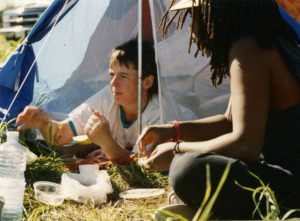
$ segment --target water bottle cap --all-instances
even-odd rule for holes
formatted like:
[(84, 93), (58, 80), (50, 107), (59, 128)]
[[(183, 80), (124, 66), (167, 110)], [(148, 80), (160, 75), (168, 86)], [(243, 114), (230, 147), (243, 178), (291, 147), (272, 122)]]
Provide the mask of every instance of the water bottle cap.
[(6, 131), (7, 141), (12, 141), (10, 142), (14, 141), (17, 141), (18, 143), (19, 136), (19, 132), (17, 131), (7, 131), (7, 133)]
[(6, 132), (7, 136), (8, 137), (19, 137), (19, 132), (17, 131), (8, 131)]

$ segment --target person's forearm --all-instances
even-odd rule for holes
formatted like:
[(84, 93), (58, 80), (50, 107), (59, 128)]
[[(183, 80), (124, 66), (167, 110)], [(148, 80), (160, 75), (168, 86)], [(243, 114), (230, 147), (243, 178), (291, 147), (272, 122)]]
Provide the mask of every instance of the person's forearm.
[(131, 154), (132, 152), (128, 150), (123, 148), (110, 136), (102, 136), (98, 141), (97, 143), (97, 140), (94, 140), (96, 145), (98, 145), (102, 149), (106, 156), (109, 160), (117, 160), (125, 157)]
[(179, 148), (178, 146), (177, 151), (182, 152), (203, 152), (201, 153), (213, 152), (225, 156), (242, 160), (248, 161), (252, 161), (258, 158), (261, 151), (261, 148), (254, 146), (253, 142), (249, 141), (246, 137), (240, 136), (232, 132), (220, 136), (210, 140), (205, 141), (191, 142), (183, 142), (179, 143)]
[(180, 122), (180, 127), (182, 135), (180, 139), (186, 141), (203, 141), (215, 138), (224, 134), (228, 133), (232, 131), (232, 123), (223, 115), (218, 115), (210, 117), (192, 121), (186, 121)]
[(49, 122), (45, 124), (45, 126), (39, 129), (42, 135), (46, 142), (50, 143), (57, 146), (58, 145), (66, 143), (70, 140), (69, 138), (63, 135), (64, 130), (66, 125), (63, 123), (52, 120), (49, 121)]
[(117, 144), (114, 140), (112, 140), (108, 143), (106, 143), (101, 146), (102, 149), (106, 156), (109, 160), (116, 160), (121, 159), (131, 154), (132, 152), (123, 148)]

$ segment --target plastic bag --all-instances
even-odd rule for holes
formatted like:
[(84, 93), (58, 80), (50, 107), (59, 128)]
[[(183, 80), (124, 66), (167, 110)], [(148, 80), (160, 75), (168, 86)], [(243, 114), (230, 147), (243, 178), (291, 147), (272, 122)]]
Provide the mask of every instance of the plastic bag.
[(113, 190), (109, 176), (105, 170), (100, 170), (98, 175), (96, 179), (96, 183), (92, 185), (88, 186), (84, 185), (83, 178), (80, 174), (72, 173), (66, 173), (62, 175), (61, 185), (64, 195), (66, 199), (70, 199), (80, 203), (98, 204), (105, 203), (107, 199), (107, 194), (112, 193)]

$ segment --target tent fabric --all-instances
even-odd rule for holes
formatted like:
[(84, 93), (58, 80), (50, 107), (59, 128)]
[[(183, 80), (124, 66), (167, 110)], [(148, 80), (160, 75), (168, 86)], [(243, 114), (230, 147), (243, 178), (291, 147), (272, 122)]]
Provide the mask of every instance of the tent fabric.
[[(15, 117), (28, 104), (40, 106), (51, 114), (54, 119), (61, 120), (72, 110), (88, 98), (106, 86), (109, 82), (108, 68), (110, 55), (113, 48), (129, 39), (136, 38), (138, 33), (138, 0), (55, 0), (43, 15), (25, 40), (0, 67), (0, 111), (8, 108), (15, 93), (15, 85), (19, 86), (25, 75), (36, 58), (36, 61), (15, 103), (10, 111), (8, 119)], [(156, 30), (163, 14), (172, 0), (143, 0), (143, 39), (153, 41), (155, 47), (159, 81), (159, 95), (161, 123), (165, 123), (168, 118), (178, 119), (187, 113), (186, 109), (190, 109), (199, 117), (203, 117), (224, 112), (229, 98), (229, 80), (227, 79), (217, 88), (212, 87), (210, 80), (209, 58), (199, 55), (194, 59), (195, 46), (191, 48), (191, 54), (187, 54), (189, 34), (187, 20), (182, 30), (175, 31), (175, 24), (171, 24), (166, 38), (161, 38), (161, 33)], [(39, 82), (33, 82), (38, 73)], [(181, 104), (184, 108), (179, 109), (177, 104)], [(172, 107), (174, 111), (166, 112)]]
[[(20, 86), (28, 73), (28, 78), (22, 88), (13, 106), (9, 111), (8, 119), (12, 118), (22, 111), (22, 109), (32, 101), (34, 88), (34, 76), (38, 77), (38, 68), (34, 62), (35, 58), (35, 54), (31, 45), (45, 36), (46, 33), (50, 30), (51, 26), (54, 22), (55, 16), (63, 7), (67, 1), (56, 0), (49, 8), (38, 22), (25, 40), (18, 47), (4, 63), (4, 64), (0, 66), (0, 91), (2, 96), (0, 98), (0, 105), (2, 109), (8, 109)], [(68, 5), (60, 15), (60, 20), (59, 18), (58, 23), (68, 11), (77, 1), (68, 1)], [(1, 114), (4, 118), (4, 113)]]
[[(7, 110), (12, 102), (19, 88), (19, 86), (24, 80), (28, 71), (29, 71), (30, 65), (34, 59), (34, 54), (32, 49), (30, 45), (25, 44), (21, 44), (15, 51), (7, 62), (0, 70), (0, 105), (1, 109)], [(15, 105), (9, 111), (7, 119), (13, 118), (22, 111), (24, 107), (32, 102), (34, 87), (34, 74), (38, 72), (35, 65), (31, 70), (30, 74), (22, 88), (19, 93), (14, 103)], [(4, 118), (4, 113), (0, 113), (0, 117), (2, 115)], [(29, 64), (27, 65), (22, 65), (22, 63)]]
[(29, 34), (26, 40), (31, 44), (43, 38), (50, 30), (53, 27), (54, 23), (59, 23), (68, 12), (78, 1), (79, 0), (55, 0), (54, 3), (49, 6), (45, 13), (33, 28), (31, 32)]

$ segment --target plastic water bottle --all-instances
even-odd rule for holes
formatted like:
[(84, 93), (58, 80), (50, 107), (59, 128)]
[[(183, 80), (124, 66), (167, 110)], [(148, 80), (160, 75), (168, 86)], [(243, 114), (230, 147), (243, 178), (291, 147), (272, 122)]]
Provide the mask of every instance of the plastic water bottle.
[(4, 197), (5, 204), (2, 210), (1, 221), (6, 220), (22, 220), (22, 212), (24, 196), (25, 184), (24, 172), (26, 168), (26, 161), (27, 149), (18, 142), (19, 136), (19, 132), (13, 131), (7, 131), (7, 142), (0, 145), (0, 196)]

